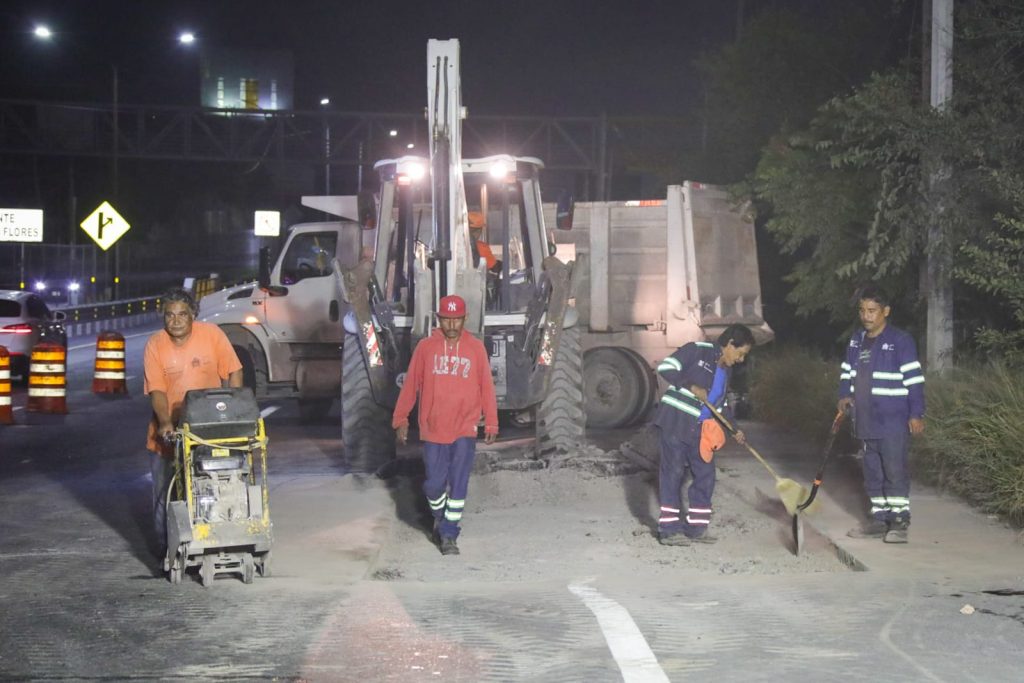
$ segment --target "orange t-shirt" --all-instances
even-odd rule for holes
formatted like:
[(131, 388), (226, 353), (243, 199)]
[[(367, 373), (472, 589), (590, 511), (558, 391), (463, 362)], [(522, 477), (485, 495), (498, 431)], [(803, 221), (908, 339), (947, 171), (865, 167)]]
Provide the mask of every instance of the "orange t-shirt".
[[(198, 321), (193, 323), (191, 335), (184, 345), (178, 347), (167, 332), (162, 330), (152, 335), (147, 342), (144, 354), (144, 393), (148, 395), (153, 391), (161, 391), (166, 394), (171, 412), (172, 421), (176, 423), (185, 394), (188, 390), (199, 389), (219, 388), (232, 372), (240, 370), (242, 366), (227, 337), (221, 329), (215, 325)], [(151, 451), (168, 455), (157, 440), (157, 419), (153, 414), (147, 437), (147, 448)]]

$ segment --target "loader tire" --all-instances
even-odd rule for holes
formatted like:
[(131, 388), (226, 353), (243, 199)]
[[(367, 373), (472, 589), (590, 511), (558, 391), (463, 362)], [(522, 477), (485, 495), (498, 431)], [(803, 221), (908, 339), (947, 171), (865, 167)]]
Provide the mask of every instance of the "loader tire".
[(536, 428), (537, 456), (546, 460), (562, 456), (579, 448), (584, 438), (586, 416), (584, 408), (583, 359), (579, 326), (563, 330), (546, 395), (537, 410)]
[(375, 402), (365, 361), (359, 345), (359, 338), (353, 335), (347, 335), (343, 347), (342, 385), (341, 398), (342, 432), (346, 460), (353, 471), (374, 472), (395, 457), (395, 433), (391, 426), (391, 410)]

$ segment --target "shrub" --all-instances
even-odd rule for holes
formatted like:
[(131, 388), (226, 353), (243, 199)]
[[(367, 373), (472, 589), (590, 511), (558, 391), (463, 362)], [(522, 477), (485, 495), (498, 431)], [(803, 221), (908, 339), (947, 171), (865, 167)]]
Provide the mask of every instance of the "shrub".
[[(942, 377), (930, 375), (926, 384), (927, 412), (925, 434), (912, 440), (911, 459), (915, 474), (961, 496), (984, 511), (1002, 515), (1018, 526), (1024, 525), (1024, 374), (1006, 365), (990, 364), (960, 368)], [(750, 393), (756, 418), (820, 441), (834, 416), (839, 365), (801, 349), (779, 349), (758, 357), (753, 372)]]

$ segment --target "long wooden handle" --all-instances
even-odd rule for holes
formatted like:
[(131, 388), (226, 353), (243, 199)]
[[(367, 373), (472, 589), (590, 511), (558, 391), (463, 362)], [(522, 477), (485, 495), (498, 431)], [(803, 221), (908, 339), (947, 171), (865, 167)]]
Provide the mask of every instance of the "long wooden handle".
[[(703, 404), (711, 413), (718, 422), (735, 438), (738, 430), (709, 402), (705, 399), (700, 399)], [(746, 447), (751, 454), (763, 465), (776, 480), (780, 480), (781, 478), (767, 461), (748, 443), (745, 441), (741, 444)]]

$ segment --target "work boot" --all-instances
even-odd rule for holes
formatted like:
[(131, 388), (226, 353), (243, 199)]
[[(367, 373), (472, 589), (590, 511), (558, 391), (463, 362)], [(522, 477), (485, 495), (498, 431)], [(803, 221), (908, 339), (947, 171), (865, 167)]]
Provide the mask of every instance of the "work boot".
[(660, 534), (658, 540), (661, 545), (672, 546), (686, 546), (690, 544), (690, 539), (681, 532), (675, 532), (677, 533)]
[(847, 536), (851, 538), (883, 538), (889, 530), (889, 526), (886, 522), (876, 519), (872, 519), (869, 523), (852, 529), (847, 532)]
[(460, 551), (454, 538), (442, 537), (440, 543), (440, 551), (442, 555), (459, 555)]
[(897, 520), (891, 524), (883, 539), (884, 543), (890, 543), (894, 544), (901, 543), (908, 543), (908, 531), (909, 523)]

